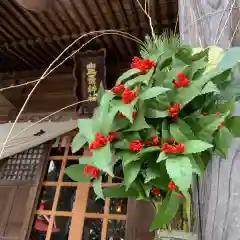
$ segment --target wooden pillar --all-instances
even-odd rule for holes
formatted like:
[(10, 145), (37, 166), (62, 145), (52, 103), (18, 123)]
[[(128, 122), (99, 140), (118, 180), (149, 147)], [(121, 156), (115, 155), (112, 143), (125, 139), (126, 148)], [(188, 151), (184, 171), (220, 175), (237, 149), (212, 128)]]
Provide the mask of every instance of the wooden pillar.
[[(197, 214), (198, 224), (198, 232), (201, 240), (232, 240), (239, 239), (240, 233), (240, 209), (239, 205), (240, 199), (240, 176), (239, 172), (240, 164), (240, 139), (235, 139), (230, 147), (228, 156), (226, 160), (216, 156), (209, 164), (204, 179), (194, 183), (196, 184), (193, 204)], [(225, 49), (232, 45), (240, 45), (240, 30), (235, 28), (239, 26), (240, 14), (238, 8), (237, 1), (231, 0), (179, 0), (179, 22), (182, 41), (197, 46), (207, 46), (216, 44)], [(235, 9), (232, 11), (228, 10), (234, 5)], [(200, 204), (200, 211), (198, 212), (197, 208)], [(223, 15), (223, 9), (227, 9)], [(240, 111), (235, 112), (239, 115)], [(207, 15), (207, 17), (202, 16)]]

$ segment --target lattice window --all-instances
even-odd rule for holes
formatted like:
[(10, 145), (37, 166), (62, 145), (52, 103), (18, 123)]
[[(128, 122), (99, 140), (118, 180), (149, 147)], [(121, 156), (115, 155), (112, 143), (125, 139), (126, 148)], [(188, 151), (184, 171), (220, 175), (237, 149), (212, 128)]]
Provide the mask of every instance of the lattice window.
[(18, 154), (12, 156), (8, 158), (3, 166), (0, 170), (0, 180), (7, 180), (30, 181), (35, 180), (36, 175), (42, 156), (44, 153), (44, 144), (35, 147), (27, 150)]
[[(87, 183), (75, 182), (68, 178), (64, 173), (65, 168), (73, 164), (77, 164), (81, 159), (83, 151), (78, 151), (79, 155), (72, 155), (70, 148), (71, 137), (67, 137), (68, 141), (64, 140), (64, 144), (61, 146), (54, 144), (49, 159), (48, 167), (45, 179), (42, 185), (42, 193), (36, 213), (36, 219), (33, 228), (31, 239), (37, 240), (40, 239), (50, 240), (59, 239), (65, 240), (69, 239), (74, 240), (124, 240), (126, 220), (127, 218), (127, 199), (122, 198), (104, 199), (106, 200), (98, 199), (97, 202), (91, 183)], [(111, 186), (119, 184), (119, 179), (112, 179), (106, 176), (103, 181), (103, 187)]]

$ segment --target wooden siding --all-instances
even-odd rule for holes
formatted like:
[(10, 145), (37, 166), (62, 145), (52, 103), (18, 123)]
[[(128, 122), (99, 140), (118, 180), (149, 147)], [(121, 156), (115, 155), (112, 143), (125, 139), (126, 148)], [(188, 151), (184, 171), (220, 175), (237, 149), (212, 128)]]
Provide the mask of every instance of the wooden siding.
[[(32, 223), (33, 217), (33, 212), (39, 192), (39, 183), (42, 177), (42, 173), (45, 163), (46, 156), (47, 150), (47, 145), (43, 152), (39, 156), (39, 164), (36, 169), (34, 175), (31, 175), (32, 179), (27, 181), (23, 176), (21, 179), (14, 180), (13, 177), (17, 177), (16, 172), (18, 168), (12, 168), (16, 176), (11, 175), (12, 170), (8, 171), (13, 160), (9, 158), (2, 167), (0, 177), (0, 240), (24, 240), (28, 239), (29, 231)], [(28, 155), (28, 159), (31, 161), (31, 157), (29, 158), (32, 155)], [(24, 172), (24, 169), (18, 170)], [(40, 147), (36, 147), (33, 149), (37, 149)], [(7, 172), (6, 176), (3, 172)], [(29, 150), (25, 152), (28, 153)]]
[[(234, 140), (231, 146), (226, 160), (218, 156), (214, 157), (209, 163), (204, 178), (194, 182), (195, 188), (193, 206), (197, 215), (196, 230), (198, 232), (200, 240), (240, 240), (240, 177), (239, 173), (240, 161), (240, 138)], [(231, 6), (238, 7), (236, 1), (221, 0), (217, 1), (209, 0), (190, 1), (184, 0), (180, 0), (179, 5), (179, 11), (180, 15), (179, 20), (181, 36), (183, 42), (191, 43), (196, 46), (208, 46), (216, 43), (223, 48), (227, 48), (232, 44), (239, 45), (239, 30), (238, 25), (240, 18), (239, 9), (234, 9), (232, 13), (229, 10)], [(240, 109), (238, 104), (236, 115), (240, 115)], [(224, 15), (223, 9), (228, 9)], [(236, 29), (236, 33), (233, 37), (233, 35)], [(198, 208), (200, 205), (200, 212)], [(229, 18), (229, 21), (225, 21)], [(207, 15), (207, 17), (202, 16)]]

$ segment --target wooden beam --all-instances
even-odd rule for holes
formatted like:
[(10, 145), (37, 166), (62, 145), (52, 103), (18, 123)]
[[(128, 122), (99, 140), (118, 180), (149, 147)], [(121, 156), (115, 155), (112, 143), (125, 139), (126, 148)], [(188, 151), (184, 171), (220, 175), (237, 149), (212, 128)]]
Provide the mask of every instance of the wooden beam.
[[(240, 176), (238, 171), (240, 155), (240, 142), (237, 138), (230, 147), (227, 159), (225, 160), (220, 157), (215, 157), (209, 163), (203, 180), (198, 179), (194, 182), (193, 207), (196, 213), (197, 219), (197, 225), (195, 226), (201, 240), (217, 240), (221, 239), (226, 240), (238, 239), (240, 235), (240, 210), (239, 206), (240, 198)], [(207, 46), (217, 44), (223, 48), (227, 48), (233, 44), (239, 43), (239, 29), (236, 28), (240, 20), (240, 14), (238, 9), (230, 10), (231, 6), (238, 7), (233, 1), (225, 0), (195, 0), (191, 1), (185, 0), (179, 0), (179, 21), (181, 38), (183, 42), (192, 44), (194, 46)], [(236, 29), (236, 35), (233, 35)], [(224, 9), (229, 9), (224, 12)], [(240, 115), (240, 110), (237, 114)]]

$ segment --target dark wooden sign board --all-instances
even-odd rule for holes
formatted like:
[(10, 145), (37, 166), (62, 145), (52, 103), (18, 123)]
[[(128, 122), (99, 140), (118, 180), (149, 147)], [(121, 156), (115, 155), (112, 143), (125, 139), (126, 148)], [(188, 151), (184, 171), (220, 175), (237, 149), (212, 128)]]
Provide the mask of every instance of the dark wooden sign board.
[(88, 51), (81, 53), (76, 54), (75, 58), (74, 75), (76, 82), (75, 94), (77, 98), (77, 101), (89, 100), (89, 102), (79, 104), (77, 107), (78, 115), (87, 117), (92, 115), (94, 109), (97, 105), (97, 93), (101, 82), (105, 88), (106, 84), (106, 67), (105, 69), (106, 49), (101, 49), (98, 51)]

